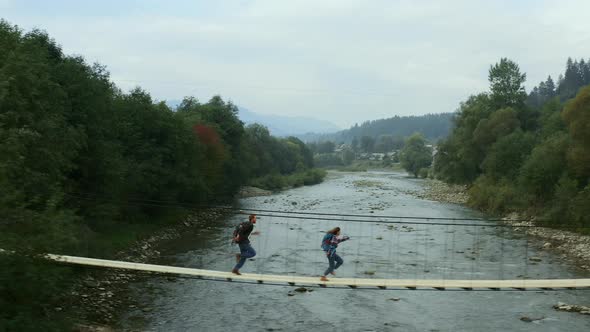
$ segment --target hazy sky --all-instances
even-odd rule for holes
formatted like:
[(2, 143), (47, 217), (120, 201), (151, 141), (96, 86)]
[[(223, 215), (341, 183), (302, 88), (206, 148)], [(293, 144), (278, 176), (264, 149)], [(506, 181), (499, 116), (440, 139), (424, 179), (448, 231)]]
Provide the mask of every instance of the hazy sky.
[(63, 48), (66, 53), (83, 55), (89, 62), (99, 62), (107, 66), (114, 81), (125, 90), (138, 85), (146, 89), (157, 99), (179, 99), (189, 94), (205, 101), (214, 94), (219, 94), (250, 110), (261, 113), (306, 116), (330, 120), (343, 127), (366, 120), (402, 115), (451, 112), (470, 94), (486, 90), (488, 66), (503, 57), (514, 59), (528, 76), (528, 89), (550, 74), (556, 76), (563, 71), (567, 56), (590, 58), (590, 1), (479, 1), (301, 0), (202, 1), (110, 0), (92, 1), (70, 0), (0, 0), (0, 17), (27, 30), (37, 27), (46, 30)]

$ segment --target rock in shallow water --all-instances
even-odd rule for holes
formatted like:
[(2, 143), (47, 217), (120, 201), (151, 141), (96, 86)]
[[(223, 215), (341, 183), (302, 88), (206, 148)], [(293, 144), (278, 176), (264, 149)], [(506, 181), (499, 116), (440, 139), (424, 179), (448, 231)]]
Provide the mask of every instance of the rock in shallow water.
[(538, 318), (533, 317), (523, 316), (519, 319), (522, 321), (527, 322), (531, 322), (544, 319), (544, 317), (536, 317)]
[(562, 302), (558, 302), (557, 304), (553, 306), (553, 308), (559, 311), (573, 312), (577, 312), (581, 314), (590, 315), (590, 307), (588, 307), (580, 305), (572, 305), (566, 304)]

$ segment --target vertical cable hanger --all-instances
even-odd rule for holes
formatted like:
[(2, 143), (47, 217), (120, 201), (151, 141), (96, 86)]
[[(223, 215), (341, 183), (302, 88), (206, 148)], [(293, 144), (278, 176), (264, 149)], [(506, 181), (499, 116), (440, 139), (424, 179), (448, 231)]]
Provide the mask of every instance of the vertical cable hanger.
[(471, 280), (475, 279), (474, 278), (475, 270), (475, 248), (477, 244), (477, 237), (478, 233), (477, 231), (478, 227), (475, 227), (475, 232), (472, 232), (471, 234), (471, 238), (472, 236), (473, 240), (471, 244)]
[(401, 232), (399, 226), (396, 230), (397, 236), (397, 252), (395, 260), (396, 260), (396, 278), (398, 278), (399, 280), (400, 274), (400, 259), (401, 251), (400, 253), (401, 247), (400, 240)]
[(387, 268), (387, 275), (391, 277), (392, 272), (391, 270), (394, 263), (392, 260), (393, 239), (393, 233), (389, 227), (385, 225), (385, 229), (388, 230), (388, 258), (387, 263), (388, 261)]
[(448, 263), (448, 256), (449, 258), (448, 251), (448, 240), (449, 234), (448, 229), (449, 231), (449, 225), (446, 225), (445, 228), (444, 233), (445, 237), (444, 244), (444, 258), (442, 259), (443, 263), (441, 268), (442, 276), (442, 280), (446, 280), (447, 275)]
[(418, 280), (418, 258), (419, 240), (417, 228), (414, 228), (414, 241), (415, 245), (414, 252), (414, 260), (412, 264), (414, 265), (412, 265), (414, 268), (414, 279), (417, 280)]
[(424, 230), (424, 262), (423, 273), (426, 274), (429, 269), (428, 268), (428, 234), (426, 225), (423, 226)]
[(525, 228), (525, 263), (524, 270), (523, 279), (527, 279), (528, 278), (529, 262), (529, 233), (528, 228)]
[(500, 260), (499, 277), (497, 277), (501, 280), (504, 279), (504, 260), (505, 234), (506, 230), (502, 228), (500, 230), (501, 245), (500, 243)]
[(355, 276), (359, 276), (359, 266), (361, 263), (360, 251), (360, 247), (362, 242), (363, 235), (363, 226), (361, 223), (357, 223), (357, 224), (359, 231), (357, 237), (358, 237), (357, 246), (357, 251), (355, 263)]
[(290, 219), (286, 219), (286, 223), (283, 223), (285, 230), (285, 237), (286, 241), (285, 242), (285, 246), (286, 246), (283, 251), (285, 252), (285, 264), (284, 266), (286, 274), (289, 275), (291, 274), (289, 268), (289, 258), (290, 254), (289, 247), (289, 228)]
[[(294, 228), (294, 229), (296, 233), (295, 240), (295, 248), (299, 248), (299, 229), (300, 227), (298, 226)], [(297, 272), (297, 260), (299, 257), (298, 253), (297, 255), (296, 253), (294, 256), (294, 264), (293, 271)]]
[(450, 268), (451, 274), (451, 278), (454, 278), (455, 276), (455, 272), (454, 274), (455, 268), (455, 264), (454, 266), (455, 260), (454, 260), (456, 248), (455, 243), (455, 239), (456, 231), (457, 230), (453, 229), (451, 237), (451, 247), (452, 245), (451, 252), (450, 262), (451, 270)]

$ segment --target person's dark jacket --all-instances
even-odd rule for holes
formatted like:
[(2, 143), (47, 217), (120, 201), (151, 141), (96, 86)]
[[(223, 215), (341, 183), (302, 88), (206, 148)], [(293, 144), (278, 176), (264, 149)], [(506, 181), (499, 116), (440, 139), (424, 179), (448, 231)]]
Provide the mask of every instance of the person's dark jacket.
[(237, 229), (237, 239), (235, 242), (239, 244), (248, 244), (250, 243), (249, 238), (249, 236), (253, 230), (254, 226), (254, 224), (248, 221), (249, 222), (244, 222), (239, 225)]

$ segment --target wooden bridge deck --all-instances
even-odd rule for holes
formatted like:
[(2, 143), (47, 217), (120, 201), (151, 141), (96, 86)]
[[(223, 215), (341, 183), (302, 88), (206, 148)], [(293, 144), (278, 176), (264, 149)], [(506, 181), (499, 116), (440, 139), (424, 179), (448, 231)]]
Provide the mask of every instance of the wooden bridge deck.
[(320, 281), (318, 277), (259, 274), (245, 273), (238, 275), (228, 272), (198, 269), (129, 262), (50, 254), (47, 257), (58, 262), (71, 264), (151, 272), (166, 274), (192, 276), (197, 278), (261, 283), (293, 285), (331, 287), (374, 288), (435, 289), (439, 290), (452, 289), (490, 289), (494, 290), (505, 289), (515, 289), (519, 290), (530, 289), (582, 288), (590, 288), (590, 279), (545, 279), (535, 280), (527, 279), (505, 280), (458, 280), (448, 279), (444, 280), (428, 279), (388, 279), (366, 278), (329, 278), (329, 281)]

